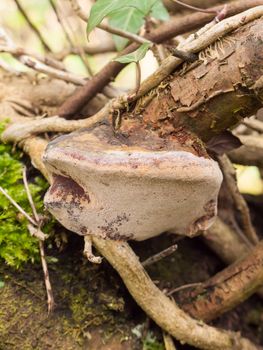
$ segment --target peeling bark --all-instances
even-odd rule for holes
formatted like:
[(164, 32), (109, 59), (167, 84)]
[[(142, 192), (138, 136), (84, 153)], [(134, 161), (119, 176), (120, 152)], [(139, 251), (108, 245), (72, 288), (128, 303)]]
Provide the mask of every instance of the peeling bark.
[[(124, 114), (120, 132), (127, 133), (127, 128), (134, 128), (143, 123), (143, 128), (148, 129), (163, 135), (174, 133), (183, 128), (193, 131), (205, 141), (224, 130), (237, 124), (242, 118), (252, 115), (262, 106), (263, 90), (260, 83), (262, 77), (263, 59), (263, 20), (262, 18), (245, 25), (226, 37), (220, 39), (199, 54), (199, 61), (190, 64), (186, 63), (170, 77), (164, 81), (155, 89), (138, 101), (133, 111), (129, 111), (129, 114)], [(129, 121), (132, 115), (133, 121)]]
[(260, 242), (245, 258), (230, 266), (213, 277), (199, 287), (192, 293), (186, 293), (182, 301), (184, 310), (197, 319), (201, 319), (207, 322), (217, 317), (241, 303), (245, 300), (263, 284), (263, 242)]

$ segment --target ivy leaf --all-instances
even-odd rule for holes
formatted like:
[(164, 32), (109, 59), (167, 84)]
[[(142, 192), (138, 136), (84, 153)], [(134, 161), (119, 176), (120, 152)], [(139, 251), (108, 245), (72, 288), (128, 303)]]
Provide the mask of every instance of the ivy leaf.
[(149, 43), (143, 43), (138, 49), (131, 53), (126, 55), (115, 58), (114, 61), (120, 62), (121, 63), (126, 64), (134, 62), (138, 62), (144, 58), (151, 44)]
[[(142, 26), (144, 22), (144, 17), (143, 13), (136, 8), (132, 7), (128, 7), (130, 8), (122, 8), (121, 10), (117, 11), (110, 15), (110, 17), (109, 22), (111, 26), (133, 33), (138, 33), (139, 30)], [(117, 50), (120, 51), (126, 46), (129, 40), (125, 38), (115, 35), (113, 37)]]
[(165, 21), (169, 19), (169, 14), (167, 10), (163, 4), (164, 3), (160, 0), (155, 2), (151, 9), (151, 16), (162, 21)]
[[(149, 14), (156, 3), (162, 1), (160, 0), (138, 0), (138, 4), (137, 2), (135, 5), (144, 15), (145, 16), (149, 15)], [(131, 3), (133, 2), (132, 0)]]
[(87, 34), (89, 35), (92, 30), (107, 16), (108, 16), (112, 13), (130, 5), (131, 5), (131, 0), (97, 0), (95, 4), (92, 6), (87, 26)]
[[(87, 25), (87, 34), (89, 35), (92, 30), (106, 17), (114, 18), (113, 21), (117, 21), (117, 28), (121, 29), (125, 29), (125, 22), (127, 22), (126, 16), (128, 11), (135, 14), (134, 22), (139, 23), (137, 22), (143, 23), (142, 20), (152, 12), (152, 16), (156, 18), (161, 20), (165, 20), (169, 17), (168, 13), (163, 5), (161, 0), (97, 0), (92, 7)], [(131, 32), (136, 33), (139, 29), (136, 25), (136, 31)], [(129, 9), (137, 10), (137, 13)], [(141, 12), (140, 20), (138, 12)], [(118, 14), (114, 13), (118, 12)]]

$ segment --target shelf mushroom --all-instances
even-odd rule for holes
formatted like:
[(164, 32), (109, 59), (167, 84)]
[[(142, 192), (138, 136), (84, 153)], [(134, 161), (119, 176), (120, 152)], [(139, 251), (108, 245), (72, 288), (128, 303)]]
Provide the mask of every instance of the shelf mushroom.
[(66, 136), (59, 137), (50, 143), (44, 156), (44, 161), (52, 180), (51, 186), (45, 197), (45, 204), (48, 210), (68, 229), (86, 237), (90, 235), (98, 235), (106, 239), (121, 240), (144, 240), (158, 235), (166, 231), (184, 235), (193, 236), (199, 231), (208, 229), (213, 222), (217, 213), (217, 198), (222, 179), (222, 175), (217, 163), (208, 156), (204, 148), (199, 144), (198, 152), (194, 142), (188, 134), (183, 143), (175, 137), (164, 140), (149, 131), (144, 131), (144, 141), (137, 146), (136, 141), (114, 133), (111, 126), (104, 124), (99, 124), (92, 128), (75, 132)]

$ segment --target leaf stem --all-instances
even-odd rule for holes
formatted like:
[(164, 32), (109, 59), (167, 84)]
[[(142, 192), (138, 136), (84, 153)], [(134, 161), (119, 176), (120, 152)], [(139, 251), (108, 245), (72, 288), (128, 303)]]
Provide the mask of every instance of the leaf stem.
[[(104, 24), (100, 23), (97, 27), (109, 33), (113, 34), (118, 35), (125, 38), (131, 40), (129, 41), (135, 42), (140, 44), (147, 43), (152, 43), (151, 41), (145, 38), (127, 31), (115, 28), (107, 24)], [(88, 17), (86, 14), (80, 7), (77, 0), (69, 0), (73, 9), (75, 12), (80, 18), (86, 22), (88, 21)]]

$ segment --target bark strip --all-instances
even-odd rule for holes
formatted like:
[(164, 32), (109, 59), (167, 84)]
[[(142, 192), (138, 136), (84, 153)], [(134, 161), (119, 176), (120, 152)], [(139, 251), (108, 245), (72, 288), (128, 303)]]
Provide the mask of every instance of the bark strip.
[(241, 303), (254, 293), (257, 289), (263, 285), (263, 242), (260, 242), (257, 246), (240, 261), (231, 265), (227, 268), (217, 274), (197, 288), (193, 292), (187, 293), (184, 292), (185, 296), (183, 297), (182, 304), (183, 309), (195, 318), (204, 320), (206, 322), (216, 318)]

